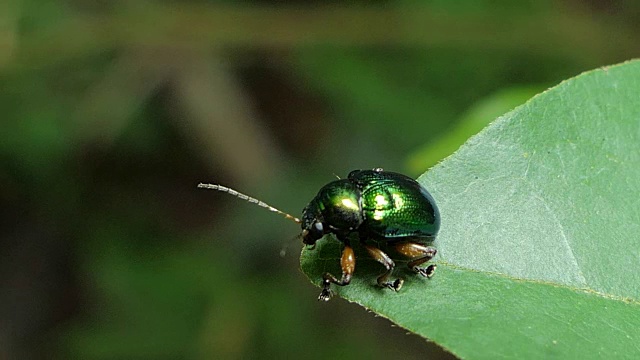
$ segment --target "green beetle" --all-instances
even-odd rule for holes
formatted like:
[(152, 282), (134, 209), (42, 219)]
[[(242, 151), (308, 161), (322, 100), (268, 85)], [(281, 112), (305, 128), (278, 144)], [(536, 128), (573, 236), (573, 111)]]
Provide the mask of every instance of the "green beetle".
[(399, 253), (412, 259), (407, 265), (415, 272), (428, 278), (432, 277), (437, 266), (432, 264), (424, 268), (420, 266), (435, 256), (436, 249), (425, 244), (433, 241), (440, 227), (440, 214), (433, 198), (426, 189), (414, 180), (404, 175), (377, 168), (372, 170), (353, 170), (346, 179), (340, 179), (325, 185), (303, 210), (302, 220), (281, 211), (261, 201), (220, 185), (200, 184), (199, 187), (223, 191), (283, 215), (289, 219), (301, 224), (302, 230), (301, 236), (303, 243), (312, 247), (326, 234), (334, 234), (344, 245), (341, 260), (342, 275), (340, 279), (328, 272), (323, 275), (322, 290), (318, 300), (327, 301), (332, 297), (331, 283), (342, 286), (350, 284), (355, 267), (355, 255), (351, 244), (353, 240), (360, 241), (371, 257), (385, 266), (386, 272), (377, 278), (378, 285), (397, 291), (401, 288), (404, 280), (391, 278), (395, 265), (394, 261), (375, 245), (383, 242), (393, 246)]

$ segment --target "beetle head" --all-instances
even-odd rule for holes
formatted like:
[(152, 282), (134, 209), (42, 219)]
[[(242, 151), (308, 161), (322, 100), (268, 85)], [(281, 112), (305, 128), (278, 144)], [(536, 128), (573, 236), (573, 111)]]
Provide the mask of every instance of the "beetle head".
[(314, 221), (314, 222), (310, 224), (302, 230), (302, 239), (304, 244), (309, 245), (315, 245), (316, 241), (320, 239), (324, 236), (325, 232), (325, 227), (322, 222), (318, 221)]

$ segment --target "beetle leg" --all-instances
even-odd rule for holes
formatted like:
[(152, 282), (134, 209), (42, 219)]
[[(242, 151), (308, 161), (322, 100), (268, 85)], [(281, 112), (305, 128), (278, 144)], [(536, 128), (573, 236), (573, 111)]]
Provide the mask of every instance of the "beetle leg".
[(377, 282), (379, 286), (383, 287), (387, 287), (395, 291), (400, 290), (404, 281), (404, 280), (399, 278), (393, 281), (390, 281), (389, 278), (392, 273), (395, 266), (394, 262), (388, 255), (378, 248), (374, 246), (368, 245), (364, 245), (367, 250), (372, 258), (385, 266), (387, 270), (385, 273), (378, 277)]
[(413, 242), (402, 242), (395, 245), (396, 250), (400, 253), (408, 257), (414, 259), (408, 263), (409, 268), (419, 274), (428, 278), (431, 278), (434, 274), (437, 266), (433, 263), (425, 268), (420, 268), (419, 266), (433, 258), (437, 252), (436, 248)]
[(344, 286), (350, 283), (355, 267), (355, 256), (352, 247), (346, 245), (343, 250), (341, 259), (342, 277), (339, 281), (334, 275), (327, 273), (324, 274), (322, 283), (323, 289), (317, 300), (329, 301), (333, 293), (330, 288), (330, 284), (333, 283), (340, 286)]

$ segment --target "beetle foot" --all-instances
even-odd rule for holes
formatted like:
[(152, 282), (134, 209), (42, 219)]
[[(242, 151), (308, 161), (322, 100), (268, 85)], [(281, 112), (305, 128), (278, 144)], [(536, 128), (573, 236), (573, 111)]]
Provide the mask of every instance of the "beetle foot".
[(404, 282), (404, 280), (399, 278), (392, 282), (387, 282), (381, 285), (397, 292), (398, 291), (400, 290)]
[(414, 268), (414, 271), (423, 276), (430, 279), (435, 273), (437, 266), (434, 264), (432, 264), (425, 268)]
[(332, 290), (327, 288), (324, 288), (321, 292), (318, 298), (318, 301), (324, 301), (326, 302), (330, 300), (333, 295), (334, 294)]

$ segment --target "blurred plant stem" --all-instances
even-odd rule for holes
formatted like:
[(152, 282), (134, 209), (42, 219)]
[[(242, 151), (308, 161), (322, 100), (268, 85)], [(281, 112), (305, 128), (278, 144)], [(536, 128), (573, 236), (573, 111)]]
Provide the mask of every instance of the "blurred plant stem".
[(172, 107), (172, 118), (176, 119), (175, 125), (186, 136), (191, 136), (190, 142), (199, 148), (193, 150), (232, 177), (237, 185), (251, 184), (256, 177), (266, 179), (273, 173), (280, 173), (282, 156), (261, 122), (254, 120), (258, 117), (252, 110), (252, 105), (229, 67), (225, 66), (223, 58), (207, 52), (192, 51), (188, 49), (150, 48), (146, 47), (124, 52), (111, 66), (100, 81), (92, 85), (85, 98), (81, 101), (77, 115), (76, 139), (83, 143), (110, 145), (130, 122), (135, 120), (134, 114), (139, 111), (161, 87), (168, 88), (176, 107)]
[(11, 62), (17, 45), (17, 25), (19, 17), (19, 9), (18, 2), (14, 0), (3, 0), (0, 4), (0, 70), (2, 68)]
[(76, 133), (74, 138), (83, 143), (93, 143), (108, 146), (114, 141), (144, 104), (161, 85), (167, 82), (172, 70), (170, 65), (167, 61), (167, 51), (161, 52), (157, 49), (140, 49), (121, 52), (119, 57), (106, 68), (103, 76), (89, 87), (78, 105), (76, 116)]
[[(504, 49), (566, 57), (575, 61), (583, 61), (587, 58), (598, 63), (605, 63), (631, 57), (636, 44), (633, 27), (624, 23), (610, 21), (604, 16), (597, 17), (571, 9), (554, 13), (540, 12), (539, 16), (525, 9), (519, 12), (455, 13), (432, 9), (426, 6), (412, 7), (371, 7), (330, 5), (309, 7), (280, 6), (276, 7), (184, 4), (172, 4), (171, 7), (149, 3), (144, 8), (132, 7), (120, 12), (98, 16), (79, 15), (62, 21), (42, 31), (27, 33), (20, 40), (18, 56), (14, 59), (13, 66), (41, 66), (118, 47), (152, 46), (173, 44), (180, 47), (211, 48), (244, 47), (255, 48), (289, 47), (325, 44), (349, 46), (434, 46), (452, 48)], [(5, 53), (12, 48), (7, 42), (0, 44), (0, 53)]]
[(177, 90), (188, 115), (179, 123), (183, 128), (183, 134), (195, 136), (192, 143), (203, 147), (195, 150), (211, 163), (215, 164), (235, 176), (241, 185), (253, 183), (258, 178), (268, 180), (275, 174), (280, 174), (283, 167), (282, 162), (284, 155), (279, 149), (273, 138), (263, 126), (264, 122), (254, 120), (258, 117), (249, 101), (250, 97), (243, 94), (242, 86), (231, 72), (231, 66), (225, 66), (223, 58), (210, 54), (199, 54), (187, 52), (186, 60), (188, 65), (183, 64), (176, 74)]

